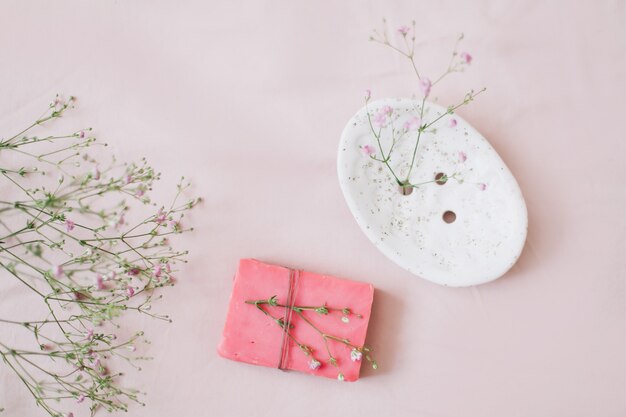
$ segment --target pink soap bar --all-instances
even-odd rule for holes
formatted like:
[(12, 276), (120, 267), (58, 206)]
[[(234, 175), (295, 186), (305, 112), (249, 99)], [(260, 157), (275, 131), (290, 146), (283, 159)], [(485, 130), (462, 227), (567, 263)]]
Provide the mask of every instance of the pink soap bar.
[[(372, 285), (304, 271), (295, 271), (288, 268), (264, 263), (253, 259), (241, 259), (235, 277), (226, 322), (218, 352), (222, 357), (252, 364), (276, 368), (295, 370), (307, 373), (336, 379), (341, 371), (346, 381), (358, 380), (362, 360), (352, 360), (354, 347), (329, 338), (325, 342), (322, 336), (307, 320), (325, 334), (345, 339), (353, 346), (360, 347), (364, 345), (372, 305), (374, 289)], [(245, 303), (260, 300), (268, 300), (275, 295), (277, 304), (285, 306), (327, 306), (329, 314), (320, 314), (314, 310), (302, 310), (300, 315), (287, 308), (268, 304), (259, 304), (271, 317), (259, 310), (256, 304)], [(284, 329), (273, 319), (281, 319), (285, 322), (290, 321), (289, 335), (285, 334)], [(312, 358), (322, 364), (316, 370), (311, 367)], [(308, 357), (299, 345), (305, 345), (312, 350)], [(336, 367), (329, 362), (330, 355), (336, 359)], [(342, 312), (346, 307), (351, 311)]]

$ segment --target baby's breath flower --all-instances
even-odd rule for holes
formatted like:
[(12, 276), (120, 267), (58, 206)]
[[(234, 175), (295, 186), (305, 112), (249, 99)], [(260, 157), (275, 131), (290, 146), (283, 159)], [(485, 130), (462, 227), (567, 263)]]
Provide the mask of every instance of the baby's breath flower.
[(52, 273), (56, 279), (60, 278), (63, 276), (64, 272), (62, 265), (55, 265), (56, 266), (53, 266)]
[(160, 224), (166, 221), (167, 217), (166, 213), (163, 210), (163, 208), (160, 208), (155, 217), (155, 222), (159, 224)]
[(387, 105), (386, 107), (382, 109), (376, 113), (373, 119), (373, 123), (379, 127), (382, 128), (386, 127), (389, 122), (389, 118), (388, 116), (392, 113), (387, 113), (387, 107), (391, 108)]
[[(405, 25), (399, 27), (398, 31), (403, 37), (399, 44), (394, 44), (386, 34), (386, 24), (383, 19), (385, 27), (383, 31), (374, 30), (370, 40), (383, 45), (399, 53), (410, 61), (412, 69), (418, 80), (418, 88), (423, 98), (420, 104), (414, 109), (415, 115), (403, 124), (403, 129), (399, 134), (393, 123), (399, 116), (391, 117), (392, 112), (381, 109), (372, 113), (366, 105), (368, 121), (370, 125), (371, 135), (377, 146), (375, 147), (380, 153), (375, 160), (384, 164), (390, 172), (395, 185), (400, 185), (399, 190), (406, 195), (409, 191), (419, 186), (436, 182), (441, 185), (443, 183), (436, 181), (427, 181), (413, 184), (411, 180), (412, 171), (418, 161), (417, 152), (422, 133), (426, 132), (437, 135), (437, 128), (432, 126), (446, 115), (435, 116), (429, 121), (425, 122), (426, 107), (426, 100), (431, 94), (431, 89), (449, 74), (464, 71), (474, 58), (467, 52), (458, 53), (458, 44), (464, 38), (462, 34), (458, 37), (447, 68), (444, 73), (433, 81), (421, 74), (415, 59), (416, 38), (415, 33), (415, 21), (412, 22), (412, 28)], [(403, 168), (405, 164), (397, 158), (393, 157), (394, 165), (389, 163), (392, 158), (392, 153), (397, 141), (402, 139), (403, 134), (416, 129), (417, 135), (413, 151), (406, 154), (413, 156), (407, 163), (407, 169)], [(484, 88), (477, 92), (470, 90), (461, 102), (452, 106), (448, 106), (446, 114), (453, 114), (459, 107), (469, 104), (479, 94), (485, 91)], [(457, 120), (453, 118), (448, 121), (451, 128), (457, 127)], [(398, 174), (397, 169), (393, 165), (402, 167), (402, 178)], [(383, 146), (382, 136), (392, 144)], [(459, 177), (449, 177), (456, 179), (460, 185), (464, 181)], [(486, 185), (478, 185), (481, 190), (485, 189)], [(362, 145), (361, 148), (367, 153), (366, 147)], [(412, 36), (408, 36), (412, 29)]]
[(363, 146), (362, 149), (365, 154), (369, 156), (373, 155), (375, 152), (375, 148), (372, 146), (368, 144), (367, 144)]
[(465, 52), (461, 52), (459, 56), (463, 61), (464, 62), (469, 65), (470, 64), (471, 64), (473, 58), (469, 53)]
[(421, 119), (418, 117), (416, 117), (415, 116), (410, 119), (404, 123), (403, 127), (405, 131), (408, 131), (415, 130), (419, 127), (421, 123)]
[[(303, 324), (310, 326), (321, 336), (324, 342), (328, 356), (328, 364), (336, 368), (339, 372), (338, 379), (343, 381), (344, 375), (341, 371), (341, 363), (332, 353), (329, 341), (333, 341), (344, 345), (351, 348), (350, 356), (352, 361), (360, 361), (363, 356), (363, 351), (368, 352), (366, 359), (373, 363), (373, 359), (370, 355), (372, 349), (366, 346), (360, 347), (353, 345), (349, 339), (326, 333), (304, 315), (304, 311), (314, 311), (323, 316), (336, 313), (341, 313), (341, 320), (345, 323), (349, 322), (348, 315), (353, 315), (357, 317), (362, 318), (361, 314), (354, 312), (348, 307), (338, 308), (327, 306), (325, 302), (322, 306), (310, 306), (288, 305), (282, 304), (278, 296), (274, 295), (266, 299), (252, 300), (246, 300), (245, 303), (254, 306), (283, 329), (292, 340), (297, 343), (300, 349), (307, 358), (310, 369), (315, 370), (321, 367), (321, 362), (313, 356), (313, 349), (307, 344), (300, 343), (291, 332), (295, 326), (291, 324), (287, 327), (283, 318), (279, 318), (269, 311), (270, 308), (275, 308), (280, 310), (282, 315), (285, 309), (290, 309), (293, 314), (298, 315), (301, 319)], [(268, 306), (267, 309), (262, 306)]]
[(425, 98), (429, 96), (431, 91), (432, 83), (429, 78), (421, 78), (419, 81), (418, 85), (420, 90), (422, 94)]
[(309, 363), (309, 368), (313, 370), (316, 370), (320, 368), (321, 366), (321, 362), (315, 359), (311, 359), (311, 360)]
[(126, 288), (126, 292), (128, 296), (129, 297), (133, 297), (135, 294), (135, 290), (132, 286), (128, 285)]
[(66, 219), (65, 224), (66, 231), (69, 233), (70, 232), (74, 229), (75, 225), (75, 224), (72, 220), (68, 219)]
[[(62, 116), (75, 102), (73, 96), (66, 100), (58, 95), (45, 113), (17, 135), (0, 135), (0, 169), (7, 181), (0, 180), (2, 217), (6, 230), (0, 239), (0, 253), (4, 255), (6, 277), (15, 277), (32, 289), (45, 311), (39, 321), (20, 321), (19, 314), (35, 314), (39, 309), (23, 312), (18, 308), (8, 313), (16, 316), (2, 321), (19, 325), (21, 329), (32, 332), (33, 347), (10, 348), (12, 333), (0, 332), (0, 366), (5, 363), (27, 385), (37, 404), (53, 417), (75, 416), (57, 408), (91, 400), (91, 411), (103, 408), (110, 412), (127, 410), (129, 401), (140, 402), (132, 391), (119, 386), (118, 374), (109, 372), (108, 362), (121, 356), (133, 364), (143, 358), (133, 355), (136, 344), (144, 341), (142, 332), (130, 332), (133, 336), (114, 342), (118, 337), (110, 331), (132, 322), (118, 319), (123, 315), (138, 313), (165, 320), (169, 318), (149, 311), (157, 289), (151, 273), (170, 275), (172, 260), (182, 260), (187, 252), (159, 245), (172, 232), (156, 227), (165, 221), (180, 218), (196, 204), (175, 201), (189, 185), (181, 182), (177, 188), (177, 196), (167, 212), (160, 211), (157, 225), (147, 209), (151, 200), (146, 194), (159, 177), (143, 158), (139, 163), (120, 164), (113, 157), (110, 166), (102, 154), (96, 159), (87, 152), (88, 148), (100, 145), (86, 133), (92, 129), (73, 130), (70, 134), (34, 131), (47, 129), (47, 122)], [(132, 205), (145, 210), (135, 217), (147, 219), (120, 231), (127, 223), (125, 215)], [(36, 171), (46, 175), (20, 183), (25, 176)], [(23, 158), (32, 158), (32, 166), (23, 162)], [(31, 362), (32, 354), (37, 354), (37, 363)], [(127, 199), (138, 191), (140, 198)], [(19, 152), (19, 158), (13, 158), (10, 152)], [(186, 232), (178, 225), (175, 233)], [(28, 153), (19, 149), (28, 144)]]
[(97, 290), (103, 290), (105, 289), (104, 280), (101, 274), (96, 274), (95, 279), (95, 286)]
[(398, 28), (398, 32), (405, 38), (410, 30), (410, 29), (408, 26), (404, 25)]

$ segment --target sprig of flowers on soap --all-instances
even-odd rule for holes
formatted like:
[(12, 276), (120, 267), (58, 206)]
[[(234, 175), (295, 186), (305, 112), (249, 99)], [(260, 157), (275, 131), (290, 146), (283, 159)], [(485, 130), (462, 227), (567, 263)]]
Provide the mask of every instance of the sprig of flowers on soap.
[[(187, 251), (175, 250), (169, 241), (192, 229), (185, 226), (183, 218), (200, 200), (183, 198), (189, 183), (181, 179), (172, 203), (167, 206), (154, 205), (149, 194), (160, 175), (142, 159), (139, 163), (120, 164), (103, 149), (89, 128), (58, 134), (49, 133), (50, 125), (75, 106), (76, 98), (63, 99), (57, 96), (42, 115), (20, 132), (0, 141), (0, 274), (4, 280), (15, 279), (14, 293), (21, 297), (33, 299), (32, 306), (40, 305), (40, 310), (13, 310), (8, 317), (0, 315), (0, 356), (34, 398), (38, 406), (54, 417), (74, 416), (72, 408), (88, 408), (92, 416), (99, 410), (127, 412), (129, 401), (141, 403), (137, 390), (122, 387), (117, 380), (126, 368), (140, 370), (139, 362), (150, 358), (140, 355), (147, 341), (143, 332), (122, 324), (134, 314), (170, 321), (169, 316), (151, 312), (152, 304), (161, 298), (160, 290), (173, 285), (179, 264), (186, 262)], [(15, 344), (15, 335), (24, 333), (23, 341), (31, 338), (31, 346)]]
[[(344, 381), (344, 375), (341, 371), (340, 362), (332, 352), (330, 347), (329, 340), (342, 344), (351, 348), (350, 355), (350, 359), (355, 362), (361, 361), (364, 357), (370, 363), (373, 369), (378, 369), (378, 364), (372, 355), (372, 349), (367, 346), (358, 346), (353, 344), (349, 339), (342, 337), (326, 333), (312, 322), (305, 314), (306, 311), (314, 312), (321, 316), (326, 316), (334, 312), (340, 314), (340, 320), (344, 323), (349, 323), (351, 315), (361, 320), (363, 317), (361, 314), (353, 312), (349, 307), (335, 308), (327, 306), (326, 303), (318, 306), (302, 306), (296, 305), (290, 306), (280, 303), (276, 295), (266, 299), (244, 301), (245, 303), (254, 305), (259, 310), (283, 329), (285, 333), (300, 349), (309, 359), (309, 365), (310, 369), (315, 370), (319, 369), (323, 364), (327, 364), (337, 368), (338, 372), (337, 380)], [(263, 306), (267, 306), (291, 311), (301, 318), (303, 322), (310, 326), (319, 334), (323, 341), (326, 352), (327, 359), (323, 359), (309, 346), (297, 340), (293, 335), (290, 330), (296, 327), (290, 322), (288, 327), (284, 317), (276, 317), (266, 310)]]
[[(409, 194), (415, 188), (431, 183), (444, 184), (451, 179), (461, 182), (460, 173), (446, 174), (440, 173), (436, 178), (414, 183), (410, 181), (411, 174), (416, 164), (416, 157), (421, 137), (427, 133), (437, 134), (437, 124), (447, 117), (450, 126), (455, 127), (457, 123), (456, 119), (452, 117), (457, 109), (470, 103), (480, 94), (486, 90), (486, 87), (478, 91), (470, 90), (459, 103), (447, 106), (446, 112), (427, 122), (425, 116), (427, 98), (431, 96), (432, 88), (452, 73), (463, 72), (472, 62), (473, 58), (470, 53), (459, 50), (460, 44), (464, 37), (462, 33), (457, 39), (446, 70), (433, 81), (421, 73), (416, 62), (416, 24), (413, 20), (411, 27), (404, 25), (396, 29), (396, 38), (400, 41), (393, 41), (387, 33), (387, 22), (383, 18), (383, 30), (373, 30), (369, 40), (382, 45), (391, 49), (407, 59), (418, 81), (417, 86), (421, 97), (421, 102), (415, 110), (415, 114), (401, 126), (396, 126), (399, 116), (391, 106), (383, 106), (374, 113), (370, 111), (371, 90), (365, 90), (365, 102), (369, 126), (375, 145), (363, 145), (362, 150), (369, 158), (382, 164), (388, 169), (403, 194)], [(411, 161), (407, 163), (406, 176), (401, 176), (390, 164), (395, 146), (402, 140), (411, 140), (415, 142), (412, 154)], [(387, 133), (391, 136), (391, 144), (385, 150), (381, 142), (381, 137)], [(461, 163), (466, 161), (467, 157), (463, 152), (459, 152), (458, 158)], [(479, 189), (485, 190), (486, 184), (478, 184)]]

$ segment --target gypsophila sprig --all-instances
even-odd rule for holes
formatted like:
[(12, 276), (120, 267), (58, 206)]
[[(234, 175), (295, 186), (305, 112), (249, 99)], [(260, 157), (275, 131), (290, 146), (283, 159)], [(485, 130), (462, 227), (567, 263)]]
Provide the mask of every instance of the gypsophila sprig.
[[(178, 265), (185, 262), (187, 252), (174, 249), (170, 243), (170, 237), (192, 230), (183, 223), (185, 213), (199, 203), (199, 199), (182, 200), (190, 183), (181, 179), (172, 203), (167, 206), (155, 206), (148, 194), (160, 176), (144, 159), (137, 163), (120, 164), (113, 157), (110, 162), (103, 162), (107, 154), (88, 128), (62, 134), (47, 134), (48, 123), (63, 116), (76, 103), (74, 96), (67, 99), (57, 96), (43, 115), (17, 134), (0, 141), (0, 181), (3, 191), (0, 203), (0, 270), (5, 276), (26, 287), (45, 309), (43, 317), (33, 317), (26, 311), (16, 311), (12, 317), (0, 317), (0, 357), (32, 395), (39, 406), (52, 416), (74, 415), (74, 408), (85, 407), (94, 415), (98, 410), (127, 411), (129, 402), (141, 403), (138, 391), (120, 386), (117, 368), (120, 360), (140, 370), (138, 362), (147, 359), (138, 353), (147, 341), (142, 331), (133, 332), (120, 325), (121, 318), (131, 314), (140, 314), (167, 321), (169, 316), (151, 312), (152, 303), (161, 298), (160, 289), (174, 284)], [(9, 336), (19, 328), (32, 335), (32, 348), (19, 348), (11, 345)]]
[[(398, 127), (396, 122), (400, 116), (389, 106), (385, 106), (372, 113), (369, 106), (372, 95), (371, 90), (366, 90), (364, 96), (368, 120), (373, 142), (362, 147), (363, 152), (371, 159), (383, 164), (389, 171), (403, 194), (409, 194), (414, 188), (433, 183), (441, 184), (451, 179), (461, 181), (459, 171), (441, 178), (416, 182), (411, 182), (411, 174), (416, 164), (416, 157), (421, 137), (426, 134), (437, 134), (436, 126), (444, 117), (453, 115), (457, 109), (470, 103), (477, 96), (486, 90), (485, 87), (478, 91), (471, 90), (465, 94), (464, 99), (455, 104), (447, 107), (447, 112), (431, 120), (427, 120), (426, 116), (427, 108), (426, 99), (432, 97), (432, 88), (452, 73), (462, 72), (472, 63), (473, 57), (467, 52), (459, 50), (459, 46), (464, 37), (463, 33), (458, 36), (446, 69), (433, 81), (420, 71), (416, 58), (416, 21), (412, 22), (411, 26), (402, 25), (395, 32), (395, 36), (388, 35), (387, 20), (383, 19), (383, 30), (373, 30), (369, 40), (389, 48), (407, 59), (417, 79), (416, 89), (421, 97), (421, 103), (415, 108), (413, 117)], [(414, 140), (414, 145), (411, 160), (406, 162), (406, 175), (399, 175), (397, 166), (393, 168), (390, 162), (396, 145), (402, 140)], [(383, 135), (391, 136), (390, 145), (385, 149), (382, 144), (381, 139)], [(456, 119), (450, 119), (450, 126), (455, 127)]]
[[(299, 347), (301, 352), (309, 359), (309, 368), (317, 371), (324, 363), (338, 369), (337, 379), (343, 382), (344, 378), (339, 362), (331, 349), (331, 342), (342, 344), (351, 348), (349, 359), (354, 362), (359, 361), (364, 357), (371, 364), (373, 369), (378, 369), (378, 364), (372, 356), (372, 349), (367, 346), (356, 346), (349, 339), (327, 333), (321, 329), (306, 316), (307, 311), (322, 316), (327, 316), (333, 313), (339, 313), (342, 323), (349, 323), (350, 317), (353, 316), (358, 319), (362, 319), (363, 315), (353, 312), (349, 307), (339, 308), (330, 307), (325, 304), (317, 306), (306, 306), (281, 304), (275, 295), (268, 299), (254, 300), (248, 300), (244, 303), (253, 305), (282, 328), (289, 339)], [(325, 350), (321, 355), (314, 351), (311, 347), (297, 340), (290, 331), (296, 327), (290, 322), (288, 327), (283, 317), (276, 317), (263, 306), (276, 308), (283, 312), (287, 309), (300, 317), (304, 323), (312, 328), (319, 334), (323, 341)]]

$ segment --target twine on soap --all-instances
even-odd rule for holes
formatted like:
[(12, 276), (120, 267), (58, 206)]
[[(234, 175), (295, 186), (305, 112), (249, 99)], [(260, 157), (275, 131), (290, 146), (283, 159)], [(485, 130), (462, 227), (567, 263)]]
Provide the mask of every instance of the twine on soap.
[(290, 268), (289, 271), (289, 283), (286, 302), (285, 303), (285, 318), (286, 320), (283, 327), (283, 331), (279, 361), (277, 367), (281, 370), (286, 370), (288, 356), (289, 354), (289, 329), (291, 325), (292, 316), (296, 298), (297, 286), (300, 274), (300, 270), (294, 270)]

